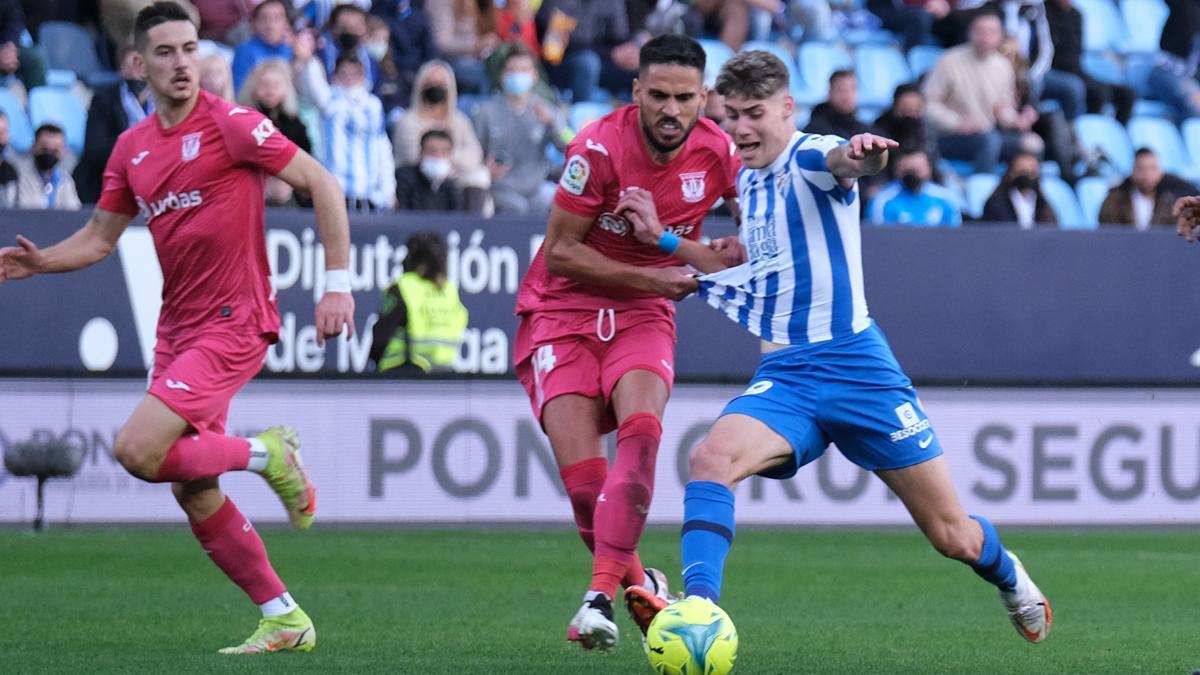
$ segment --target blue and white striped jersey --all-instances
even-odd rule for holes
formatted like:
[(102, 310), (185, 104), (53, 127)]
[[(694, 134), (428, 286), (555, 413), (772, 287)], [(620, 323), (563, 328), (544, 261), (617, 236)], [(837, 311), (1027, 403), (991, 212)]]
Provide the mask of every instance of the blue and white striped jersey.
[(383, 109), (379, 98), (362, 89), (350, 90), (335, 86), (330, 88), (329, 99), (323, 111), (323, 151), (321, 155), (322, 164), (337, 178), (348, 198), (369, 200), (376, 208), (389, 208), (395, 196), (395, 165), (390, 141), (387, 136)]
[(845, 141), (837, 137), (797, 133), (774, 164), (762, 169), (742, 168), (737, 183), (741, 216), (740, 239), (748, 253), (748, 263), (701, 277), (699, 296), (757, 336), (776, 344), (799, 345), (822, 342), (859, 333), (871, 325), (864, 293), (860, 241), (860, 204), (857, 186), (846, 191), (826, 166), (826, 152)]

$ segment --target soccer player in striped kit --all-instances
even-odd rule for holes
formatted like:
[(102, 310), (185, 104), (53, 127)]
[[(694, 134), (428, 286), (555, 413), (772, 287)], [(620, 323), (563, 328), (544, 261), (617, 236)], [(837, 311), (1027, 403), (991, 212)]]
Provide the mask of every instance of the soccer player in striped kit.
[[(1012, 622), (1024, 639), (1037, 643), (1047, 638), (1052, 620), (1049, 603), (985, 517), (968, 515), (960, 504), (937, 438), (915, 392), (866, 308), (860, 249), (860, 201), (855, 179), (881, 171), (897, 142), (868, 133), (844, 139), (796, 132), (790, 120), (794, 111), (784, 64), (767, 52), (750, 51), (727, 62), (718, 78), (716, 91), (725, 97), (726, 123), (745, 167), (739, 172), (740, 236), (749, 262), (701, 277), (699, 296), (763, 340), (763, 359), (747, 391), (729, 403), (704, 440), (692, 451), (681, 546), (686, 595), (719, 600), (723, 568), (735, 531), (733, 486), (756, 474), (783, 480), (822, 455), (831, 441), (853, 463), (878, 475), (902, 501), (936, 551), (964, 563), (995, 587)], [(649, 204), (622, 203), (640, 241), (655, 244), (664, 232)], [(665, 601), (632, 588), (626, 595), (643, 630)], [(687, 262), (699, 250), (684, 241), (676, 255)]]

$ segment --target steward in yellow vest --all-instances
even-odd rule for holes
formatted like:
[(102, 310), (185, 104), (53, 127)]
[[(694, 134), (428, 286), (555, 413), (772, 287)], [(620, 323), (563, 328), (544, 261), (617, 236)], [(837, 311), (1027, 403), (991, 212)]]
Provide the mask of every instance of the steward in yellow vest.
[(460, 300), (457, 287), (446, 279), (446, 245), (439, 234), (432, 232), (420, 232), (407, 239), (408, 252), (403, 264), (404, 274), (384, 291), (380, 316), (374, 328), (370, 357), (376, 364), (377, 372), (413, 373), (450, 372), (463, 333), (468, 323), (468, 312)]

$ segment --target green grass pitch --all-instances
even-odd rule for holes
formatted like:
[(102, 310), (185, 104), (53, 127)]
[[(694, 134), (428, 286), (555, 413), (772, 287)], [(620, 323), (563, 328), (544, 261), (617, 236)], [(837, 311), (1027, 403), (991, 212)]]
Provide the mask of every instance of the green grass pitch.
[[(178, 529), (52, 530), (39, 536), (0, 530), (0, 672), (7, 673), (443, 673), (650, 673), (635, 628), (621, 610), (622, 643), (612, 654), (586, 653), (563, 640), (589, 576), (589, 559), (574, 533), (561, 530), (321, 530), (301, 534), (268, 529), (263, 535), (282, 578), (316, 622), (319, 643), (314, 653), (222, 658), (215, 649), (241, 641), (254, 627), (258, 610), (210, 564), (182, 524)], [(940, 559), (916, 532), (895, 530), (744, 530), (739, 532), (727, 569), (724, 605), (740, 631), (738, 674), (837, 673), (1190, 673), (1199, 666), (1197, 597), (1200, 586), (1200, 536), (1183, 532), (1008, 530), (1005, 543), (1020, 555), (1054, 605), (1053, 635), (1043, 645), (1027, 645), (1010, 626), (993, 589), (957, 563)], [(648, 533), (642, 548), (643, 560), (666, 569), (678, 584), (678, 537), (673, 531), (657, 529)]]

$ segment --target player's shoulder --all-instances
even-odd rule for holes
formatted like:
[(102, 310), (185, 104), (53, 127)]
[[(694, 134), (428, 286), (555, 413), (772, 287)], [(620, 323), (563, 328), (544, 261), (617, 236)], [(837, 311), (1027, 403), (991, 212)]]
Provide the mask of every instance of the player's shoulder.
[(584, 156), (593, 162), (600, 161), (611, 161), (623, 146), (623, 134), (628, 127), (629, 110), (635, 106), (624, 106), (584, 126), (572, 141), (569, 151)]

